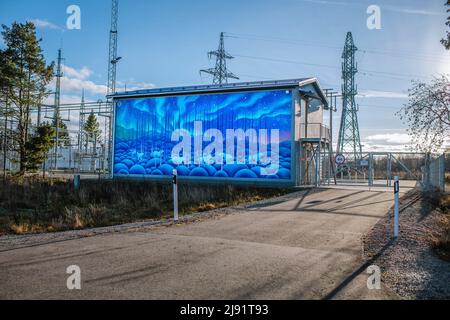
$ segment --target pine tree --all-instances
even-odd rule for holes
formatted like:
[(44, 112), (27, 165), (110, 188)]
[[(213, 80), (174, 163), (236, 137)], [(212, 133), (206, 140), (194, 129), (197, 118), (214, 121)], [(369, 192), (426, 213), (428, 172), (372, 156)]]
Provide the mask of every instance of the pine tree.
[(26, 170), (36, 171), (45, 160), (47, 154), (49, 150), (53, 147), (54, 143), (53, 138), (55, 134), (55, 130), (51, 125), (45, 124), (37, 128), (35, 135), (30, 138), (26, 145), (27, 152), (24, 161)]
[(64, 145), (65, 146), (69, 146), (70, 144), (70, 138), (66, 123), (62, 120), (60, 114), (58, 114), (60, 113), (55, 111), (52, 123), (52, 125), (55, 129), (55, 133), (53, 138), (54, 138), (56, 142), (56, 128), (57, 118), (58, 120), (59, 127), (58, 134), (58, 145), (60, 146)]
[(39, 44), (41, 40), (36, 37), (36, 32), (34, 24), (30, 22), (23, 24), (14, 22), (10, 28), (2, 24), (3, 31), (1, 32), (6, 48), (1, 50), (0, 81), (3, 94), (9, 102), (9, 109), (11, 112), (11, 117), (17, 125), (13, 135), (14, 149), (19, 155), (20, 174), (23, 175), (26, 170), (26, 160), (30, 151), (28, 142), (30, 137), (31, 112), (31, 108), (41, 104), (44, 98), (50, 94), (47, 87), (53, 76), (53, 63), (47, 66)]
[(100, 143), (101, 130), (99, 129), (100, 125), (99, 124), (96, 116), (92, 110), (90, 114), (88, 117), (84, 126), (83, 130), (86, 136), (86, 149), (88, 146), (91, 142), (94, 146), (98, 143)]

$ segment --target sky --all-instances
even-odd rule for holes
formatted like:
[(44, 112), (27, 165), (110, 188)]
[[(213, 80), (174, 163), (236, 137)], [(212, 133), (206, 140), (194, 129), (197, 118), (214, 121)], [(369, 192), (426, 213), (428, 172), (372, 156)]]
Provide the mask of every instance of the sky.
[[(409, 141), (405, 126), (395, 114), (407, 101), (408, 90), (412, 80), (427, 81), (440, 74), (450, 74), (450, 51), (446, 51), (439, 42), (446, 32), (444, 0), (253, 0), (119, 0), (118, 55), (122, 57), (117, 70), (118, 90), (185, 85), (208, 84), (213, 80), (206, 75), (200, 75), (199, 69), (214, 67), (214, 61), (208, 59), (207, 52), (217, 49), (220, 32), (226, 32), (225, 49), (236, 58), (228, 61), (228, 68), (243, 81), (274, 80), (309, 77), (317, 78), (322, 87), (341, 91), (341, 56), (347, 31), (351, 31), (358, 50), (356, 57), (359, 71), (356, 77), (358, 87), (359, 123), (363, 150), (402, 150)], [(83, 87), (88, 101), (105, 100), (108, 59), (108, 43), (111, 0), (57, 0), (1, 0), (0, 5), (0, 23), (8, 25), (15, 21), (19, 22), (32, 21), (36, 24), (38, 36), (42, 39), (41, 45), (47, 62), (56, 61), (58, 48), (62, 48), (64, 61), (61, 103), (79, 103)], [(69, 15), (66, 11), (70, 5), (78, 5), (81, 11), (81, 30), (68, 30), (66, 24)], [(381, 29), (367, 28), (368, 8), (371, 4), (380, 7)], [(333, 116), (335, 138), (338, 131), (341, 107)], [(0, 47), (4, 47), (4, 42), (0, 39)]]

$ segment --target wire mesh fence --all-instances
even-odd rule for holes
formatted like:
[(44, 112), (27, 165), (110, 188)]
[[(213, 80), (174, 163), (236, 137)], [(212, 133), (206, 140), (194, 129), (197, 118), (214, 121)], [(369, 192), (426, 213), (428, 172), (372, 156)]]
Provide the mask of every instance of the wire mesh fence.
[(423, 176), (422, 178), (425, 186), (432, 188), (437, 189), (443, 192), (447, 190), (446, 187), (446, 181), (449, 177), (449, 168), (450, 154), (445, 153), (438, 155), (428, 155), (426, 164), (423, 168)]

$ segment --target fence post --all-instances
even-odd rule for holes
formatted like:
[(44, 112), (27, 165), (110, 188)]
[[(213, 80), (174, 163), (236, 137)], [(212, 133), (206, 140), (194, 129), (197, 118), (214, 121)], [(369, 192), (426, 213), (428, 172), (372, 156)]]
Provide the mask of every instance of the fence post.
[(394, 238), (396, 239), (398, 238), (399, 228), (399, 180), (398, 176), (395, 176), (394, 179), (394, 199), (395, 203), (394, 208)]
[(445, 153), (443, 153), (439, 158), (439, 175), (440, 189), (443, 193), (445, 190)]
[(426, 159), (425, 176), (425, 183), (427, 188), (431, 187), (430, 186), (430, 182), (431, 166), (431, 155), (432, 154), (428, 153), (426, 155)]
[(81, 177), (79, 176), (81, 175), (77, 174), (75, 175), (74, 176), (73, 182), (74, 188), (74, 190), (79, 190)]
[(178, 222), (178, 199), (177, 180), (177, 171), (175, 168), (173, 171), (173, 181), (172, 179), (173, 185), (173, 192), (174, 210), (174, 222)]
[(371, 153), (369, 153), (369, 158), (368, 175), (368, 180), (369, 186), (373, 186), (373, 154)]

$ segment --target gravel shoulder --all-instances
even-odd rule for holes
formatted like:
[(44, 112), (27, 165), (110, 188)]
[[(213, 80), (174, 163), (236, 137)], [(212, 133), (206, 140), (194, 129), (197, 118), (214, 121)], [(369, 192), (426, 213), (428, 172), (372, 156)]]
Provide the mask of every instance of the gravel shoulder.
[(392, 242), (393, 214), (392, 210), (374, 226), (364, 238), (364, 255), (369, 259), (374, 259), (373, 264), (380, 266), (382, 273), (382, 282), (389, 288), (405, 299), (450, 299), (450, 263), (440, 259), (433, 251), (432, 246), (433, 238), (437, 237), (442, 231), (439, 222), (442, 214), (438, 209), (434, 209), (421, 195), (419, 190), (414, 190), (405, 195), (400, 202), (400, 232), (398, 241)]
[[(8, 235), (0, 236), (0, 252), (8, 251), (23, 248), (37, 246), (45, 244), (59, 242), (107, 234), (116, 233), (143, 231), (153, 228), (172, 226), (174, 221), (170, 218), (164, 218), (162, 219), (148, 220), (120, 225), (79, 230), (75, 230), (59, 232), (21, 235)], [(191, 223), (200, 221), (206, 219), (220, 218), (221, 216), (238, 213), (248, 209), (271, 205), (298, 198), (306, 194), (310, 194), (316, 192), (320, 192), (320, 189), (305, 189), (289, 193), (281, 196), (243, 204), (201, 212), (195, 212), (191, 214), (185, 215), (179, 217), (179, 223)]]

